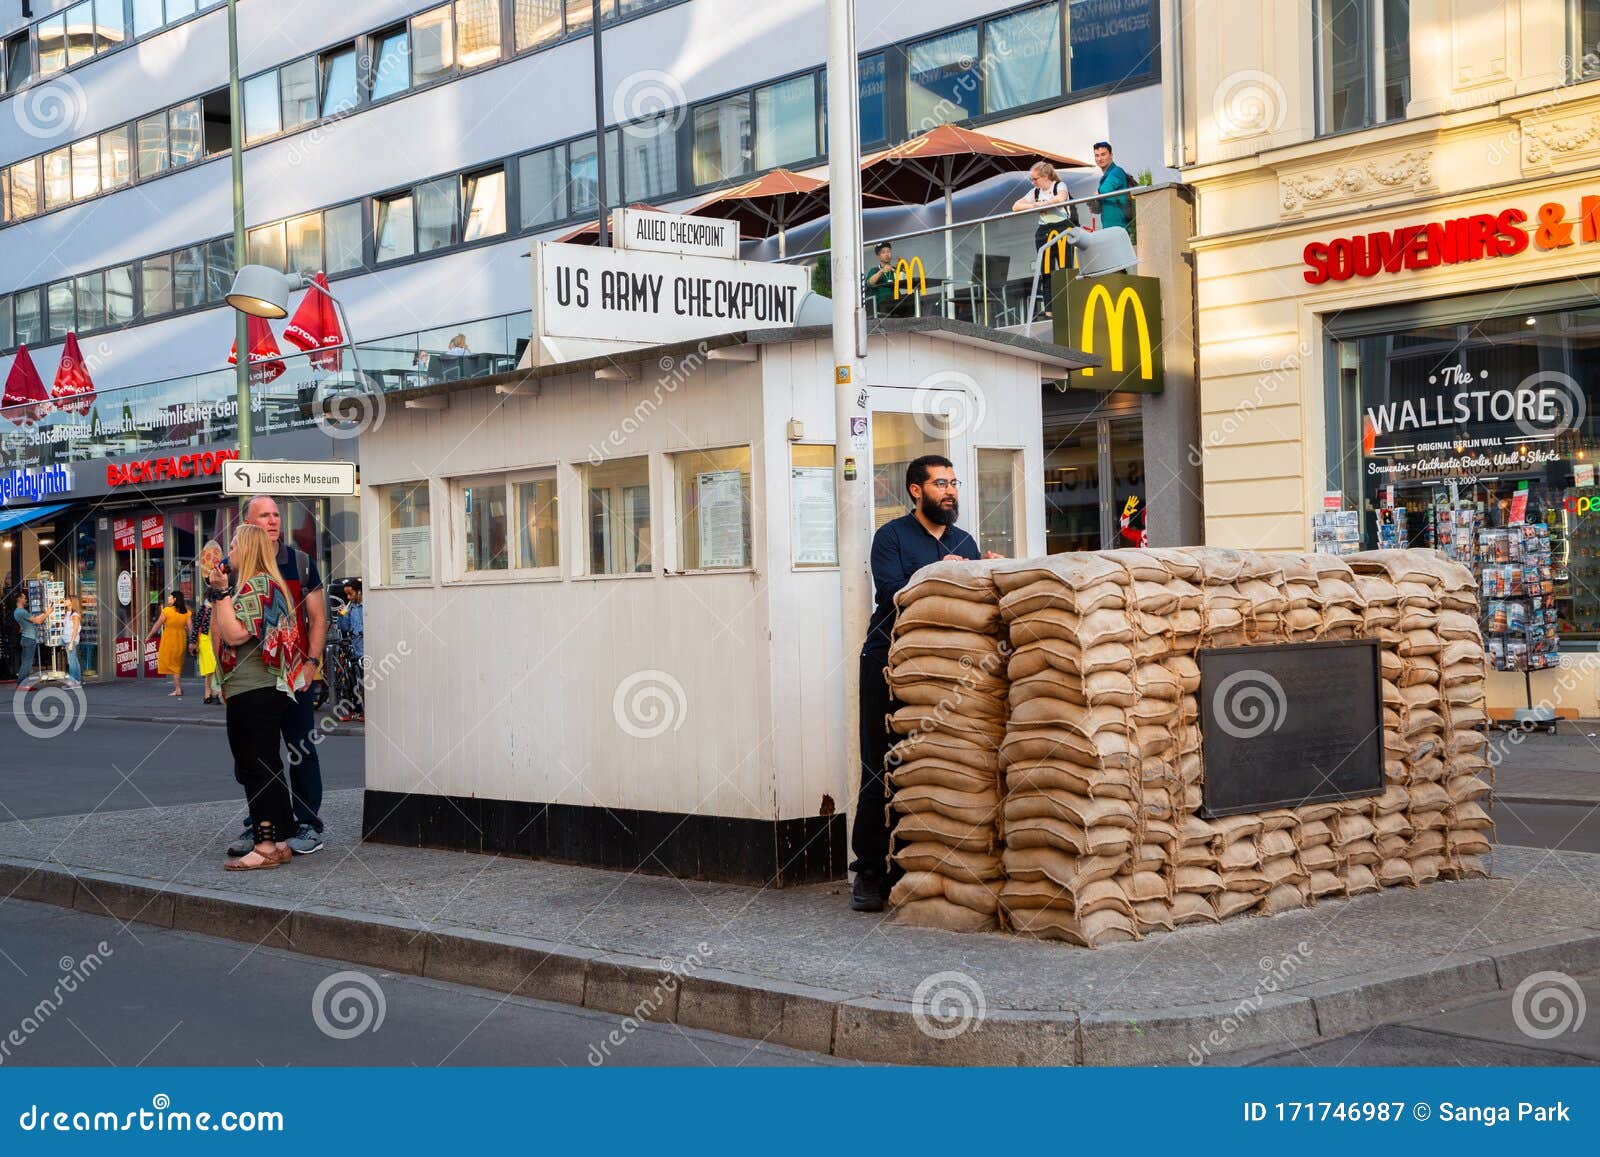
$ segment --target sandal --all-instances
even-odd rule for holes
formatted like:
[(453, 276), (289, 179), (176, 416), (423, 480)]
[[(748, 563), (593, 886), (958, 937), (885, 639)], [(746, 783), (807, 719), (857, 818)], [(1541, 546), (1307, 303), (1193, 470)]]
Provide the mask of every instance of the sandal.
[(274, 869), (287, 861), (291, 856), (280, 854), (275, 847), (271, 854), (261, 852), (253, 848), (250, 852), (242, 856), (227, 859), (224, 864), (224, 871), (244, 871)]

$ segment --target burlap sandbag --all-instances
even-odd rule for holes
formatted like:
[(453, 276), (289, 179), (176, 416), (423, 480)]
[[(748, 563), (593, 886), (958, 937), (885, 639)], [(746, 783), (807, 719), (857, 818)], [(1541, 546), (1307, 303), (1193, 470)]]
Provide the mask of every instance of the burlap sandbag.
[(987, 791), (997, 791), (997, 778), (995, 774), (976, 770), (965, 765), (938, 759), (919, 759), (906, 764), (889, 764), (886, 771), (894, 792), (922, 787), (939, 787), (962, 793), (977, 793)]
[(1094, 798), (1107, 797), (1133, 802), (1139, 789), (1134, 772), (1126, 768), (1091, 768), (1063, 759), (1050, 759), (1007, 766), (1003, 781), (1008, 793), (1035, 791), (1063, 791)]
[(993, 635), (999, 628), (1000, 612), (997, 604), (974, 601), (942, 595), (931, 595), (909, 601), (897, 611), (893, 634), (896, 638), (918, 628), (953, 629)]
[(1038, 581), (1055, 581), (1074, 590), (1081, 590), (1107, 580), (1126, 586), (1131, 580), (1125, 567), (1104, 557), (1102, 553), (1079, 552), (1056, 555), (1041, 559), (1004, 561), (993, 567), (993, 580), (1003, 596)]
[(935, 841), (921, 841), (901, 847), (894, 852), (892, 857), (903, 871), (925, 871), (934, 872), (958, 880), (977, 883), (1001, 878), (1003, 873), (999, 857), (991, 852), (982, 853), (953, 848)]
[(1058, 639), (1047, 639), (1017, 647), (1012, 654), (1007, 667), (1009, 676), (1015, 681), (1051, 668), (1073, 675), (1080, 675), (1103, 670), (1131, 672), (1135, 665), (1133, 653), (1126, 645), (1118, 643), (1108, 644), (1085, 651), (1073, 643)]
[(1081, 676), (1060, 671), (1052, 667), (1013, 681), (1009, 693), (1009, 704), (1013, 709), (1034, 698), (1054, 698), (1089, 707), (1108, 705), (1126, 707), (1136, 703), (1140, 694), (1128, 673), (1119, 671), (1097, 671)]
[(999, 755), (994, 745), (987, 743), (977, 743), (939, 732), (922, 732), (902, 738), (892, 748), (889, 757), (889, 766), (904, 766), (920, 759), (933, 759), (965, 766), (979, 772), (998, 774), (1000, 767)]
[(1265, 892), (1250, 892), (1225, 891), (1211, 895), (1210, 900), (1220, 919), (1228, 919), (1256, 907), (1264, 897)]
[(936, 812), (950, 820), (974, 826), (993, 825), (999, 816), (1000, 795), (998, 784), (984, 791), (967, 792), (936, 785), (919, 785), (906, 787), (896, 786), (893, 797), (893, 806), (897, 812), (910, 813), (929, 811)]
[(1126, 734), (1109, 730), (1100, 732), (1091, 739), (1068, 729), (1059, 727), (1022, 729), (1009, 728), (999, 750), (1007, 765), (1048, 760), (1063, 760), (1090, 767), (1121, 768), (1136, 772), (1140, 757)]
[(1311, 897), (1309, 890), (1303, 885), (1294, 883), (1275, 885), (1261, 899), (1258, 910), (1262, 915), (1274, 915), (1311, 906)]
[(1068, 854), (1052, 847), (1021, 848), (1007, 846), (1001, 855), (1006, 874), (1011, 879), (1038, 883), (1045, 882), (1071, 896), (1093, 881), (1109, 878), (1123, 870), (1128, 858), (1124, 856), (1101, 856), (1085, 857)]
[(1075, 856), (1114, 856), (1125, 857), (1130, 854), (1133, 844), (1133, 833), (1129, 829), (1110, 826), (1099, 826), (1085, 829), (1064, 819), (1047, 816), (1036, 816), (1005, 821), (1005, 841), (1007, 848), (1053, 848)]
[(1053, 817), (1063, 819), (1081, 828), (1109, 825), (1134, 831), (1139, 826), (1135, 806), (1129, 801), (1105, 796), (1094, 798), (1062, 791), (1008, 792), (1002, 806), (1008, 832), (1018, 821), (1039, 817)]
[(911, 902), (895, 907), (890, 921), (897, 925), (932, 928), (955, 932), (976, 933), (996, 930), (999, 926), (998, 916), (984, 913), (953, 903), (945, 898), (931, 898)]
[(898, 609), (927, 597), (947, 597), (992, 604), (998, 601), (999, 590), (995, 582), (995, 572), (1000, 564), (995, 560), (942, 560), (917, 569), (894, 599)]
[(992, 852), (996, 845), (996, 832), (992, 823), (975, 824), (951, 818), (934, 811), (902, 812), (894, 823), (893, 833), (895, 838), (907, 844), (930, 842), (937, 843), (949, 848), (978, 853)]
[(892, 695), (898, 703), (938, 708), (946, 712), (999, 722), (1002, 726), (1008, 708), (1004, 700), (992, 694), (977, 691), (971, 688), (951, 685), (942, 681), (919, 680), (903, 683), (896, 688), (891, 681)]
[(1000, 654), (1000, 643), (998, 639), (968, 631), (925, 627), (911, 631), (896, 638), (891, 646), (890, 667), (898, 665), (901, 661), (924, 655), (958, 661), (964, 659), (987, 670), (1000, 668), (986, 665), (996, 663)]
[(1070, 612), (1055, 610), (1040, 611), (1009, 622), (1009, 640), (1015, 649), (1047, 639), (1059, 639), (1071, 643), (1084, 651), (1106, 643), (1132, 643), (1136, 637), (1134, 625), (1126, 611), (1102, 609), (1081, 616)]
[(889, 727), (896, 735), (907, 736), (916, 734), (937, 733), (964, 739), (979, 745), (997, 745), (1005, 729), (1004, 718), (997, 716), (985, 717), (953, 710), (945, 706), (932, 706), (917, 704), (899, 706), (889, 717)]
[(999, 697), (1005, 694), (1008, 685), (1005, 662), (998, 660), (987, 666), (931, 655), (905, 656), (888, 666), (886, 677), (892, 690), (921, 682), (937, 682)]
[(1058, 939), (1083, 947), (1094, 947), (1111, 942), (1136, 940), (1140, 937), (1132, 918), (1119, 912), (1103, 910), (1081, 917), (1074, 913), (1057, 908), (1007, 910), (1008, 921), (1016, 931), (1044, 939)]
[(1126, 604), (1127, 588), (1125, 584), (1106, 580), (1081, 589), (1073, 589), (1052, 577), (1031, 583), (1001, 597), (999, 604), (1002, 615), (1006, 621), (1013, 621), (1041, 611), (1052, 610), (1074, 614), (1087, 614), (1099, 609), (1122, 609)]

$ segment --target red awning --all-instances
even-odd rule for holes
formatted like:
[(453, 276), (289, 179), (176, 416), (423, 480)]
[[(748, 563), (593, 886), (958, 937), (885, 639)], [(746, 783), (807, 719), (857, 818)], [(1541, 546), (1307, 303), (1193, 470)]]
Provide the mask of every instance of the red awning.
[(306, 294), (284, 332), (285, 339), (311, 355), (309, 361), (312, 366), (337, 372), (341, 367), (341, 356), (338, 349), (346, 342), (334, 302), (329, 292), (325, 274), (319, 272), (314, 280), (319, 289), (311, 289)]
[[(266, 319), (251, 315), (247, 319), (247, 335), (250, 343), (249, 360), (251, 365), (250, 380), (255, 384), (268, 384), (286, 372), (286, 367), (281, 359), (281, 351)], [(230, 347), (229, 364), (237, 364), (237, 341)]]
[(6, 408), (6, 417), (15, 425), (31, 424), (40, 420), (48, 411), (48, 395), (25, 344), (19, 347), (7, 377), (0, 405)]
[(93, 404), (95, 389), (83, 359), (75, 332), (68, 332), (51, 392), (57, 409), (81, 415), (88, 414)]

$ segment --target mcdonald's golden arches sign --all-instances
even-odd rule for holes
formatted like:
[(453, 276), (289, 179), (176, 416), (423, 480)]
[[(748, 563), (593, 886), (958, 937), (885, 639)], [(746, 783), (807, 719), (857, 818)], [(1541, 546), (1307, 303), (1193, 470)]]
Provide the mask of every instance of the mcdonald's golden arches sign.
[(1068, 277), (1063, 311), (1058, 293), (1053, 311), (1053, 338), (1057, 344), (1102, 358), (1103, 366), (1073, 371), (1073, 385), (1098, 391), (1161, 392), (1163, 386), (1162, 317), (1159, 279), (1152, 277), (1116, 274), (1092, 278)]
[(893, 299), (898, 300), (901, 295), (902, 276), (904, 278), (905, 292), (908, 296), (912, 293), (914, 280), (920, 283), (917, 289), (918, 294), (927, 294), (927, 279), (924, 265), (920, 257), (914, 256), (908, 260), (903, 258), (897, 261), (893, 273), (892, 287)]

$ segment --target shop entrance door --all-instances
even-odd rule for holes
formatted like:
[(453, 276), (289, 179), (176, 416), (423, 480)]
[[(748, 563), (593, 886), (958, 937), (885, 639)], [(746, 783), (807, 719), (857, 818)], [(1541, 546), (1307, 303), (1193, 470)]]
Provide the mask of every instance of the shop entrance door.
[(150, 640), (150, 633), (160, 621), (161, 610), (171, 588), (168, 580), (165, 517), (158, 513), (117, 516), (112, 521), (114, 568), (112, 613), (109, 617), (113, 643), (112, 658), (114, 676), (127, 679), (156, 677), (159, 640)]

